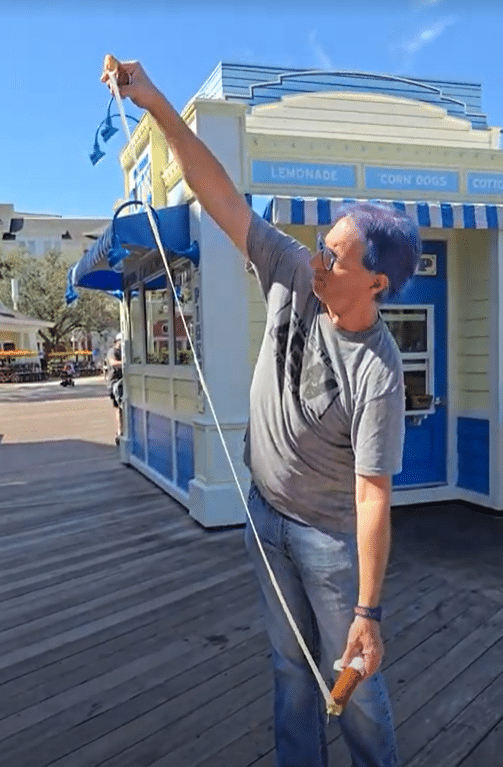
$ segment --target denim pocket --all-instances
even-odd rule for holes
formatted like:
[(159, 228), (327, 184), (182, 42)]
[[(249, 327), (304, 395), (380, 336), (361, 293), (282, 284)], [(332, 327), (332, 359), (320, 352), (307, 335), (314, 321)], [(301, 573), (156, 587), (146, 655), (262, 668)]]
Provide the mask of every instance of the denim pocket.
[(250, 487), (248, 497), (248, 503), (256, 498), (259, 494), (258, 488), (257, 487), (253, 481), (252, 481), (250, 485)]

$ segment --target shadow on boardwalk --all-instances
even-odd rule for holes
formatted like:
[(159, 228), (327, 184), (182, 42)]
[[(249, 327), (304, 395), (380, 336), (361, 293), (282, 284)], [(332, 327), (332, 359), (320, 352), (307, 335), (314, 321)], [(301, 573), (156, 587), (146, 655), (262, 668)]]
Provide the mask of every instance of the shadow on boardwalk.
[[(0, 763), (8, 767), (147, 767), (271, 767), (273, 763), (268, 649), (257, 610), (253, 576), (242, 542), (242, 530), (203, 531), (180, 506), (134, 470), (121, 466), (113, 446), (69, 438), (44, 442), (0, 445), (1, 630), (0, 635)], [(386, 675), (394, 705), (403, 764), (409, 767), (482, 767), (503, 764), (503, 594), (501, 575), (503, 521), (457, 505), (394, 510), (395, 542), (385, 590)], [(330, 726), (330, 760), (335, 767), (350, 767), (335, 721)]]

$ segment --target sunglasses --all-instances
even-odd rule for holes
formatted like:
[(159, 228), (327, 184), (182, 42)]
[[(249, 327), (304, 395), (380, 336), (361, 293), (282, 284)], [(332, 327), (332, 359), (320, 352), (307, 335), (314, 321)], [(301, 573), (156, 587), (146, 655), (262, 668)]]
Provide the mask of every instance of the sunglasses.
[(321, 254), (322, 263), (324, 267), (327, 271), (331, 271), (334, 264), (337, 260), (337, 256), (331, 249), (327, 247), (323, 235), (319, 234), (318, 233), (316, 243), (316, 252)]

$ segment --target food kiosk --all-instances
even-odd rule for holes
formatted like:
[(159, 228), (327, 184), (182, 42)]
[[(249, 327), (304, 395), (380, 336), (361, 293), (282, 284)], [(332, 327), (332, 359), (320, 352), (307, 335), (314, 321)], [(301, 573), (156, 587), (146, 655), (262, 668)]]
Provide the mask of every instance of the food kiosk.
[[(420, 226), (424, 252), (419, 270), (399, 298), (380, 307), (401, 351), (406, 385), (406, 435), (403, 470), (394, 480), (393, 503), (400, 505), (461, 499), (502, 511), (503, 488), (500, 476), (503, 454), (503, 154), (499, 147), (500, 128), (490, 127), (481, 108), (481, 87), (473, 83), (437, 81), (373, 74), (220, 64), (183, 110), (183, 118), (217, 156), (254, 209), (314, 250), (317, 233), (329, 231), (338, 203), (349, 199), (386, 201), (411, 215)], [(121, 157), (125, 186), (123, 201), (110, 228), (70, 272), (69, 298), (80, 286), (116, 291), (122, 300), (125, 362), (125, 429), (120, 456), (179, 500), (203, 526), (216, 527), (244, 522), (244, 511), (194, 366), (193, 356), (180, 315), (184, 315), (243, 491), (250, 481), (242, 460), (250, 381), (264, 327), (265, 309), (255, 278), (245, 269), (242, 256), (205, 213), (186, 186), (155, 122), (145, 113)], [(135, 212), (137, 199), (147, 199), (156, 211), (180, 303), (176, 304), (144, 212)]]

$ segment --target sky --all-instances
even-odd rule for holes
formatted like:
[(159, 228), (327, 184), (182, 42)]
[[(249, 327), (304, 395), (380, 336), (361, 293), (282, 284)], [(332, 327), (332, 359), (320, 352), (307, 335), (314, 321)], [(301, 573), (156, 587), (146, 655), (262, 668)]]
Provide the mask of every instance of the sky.
[[(503, 4), (502, 0), (277, 0), (93, 0), (0, 0), (0, 61), (1, 83), (0, 156), (0, 203), (12, 203), (16, 211), (58, 214), (69, 217), (111, 217), (115, 201), (123, 195), (123, 184), (118, 155), (124, 143), (122, 129), (104, 147), (107, 156), (95, 167), (89, 160), (97, 127), (105, 115), (109, 92), (99, 81), (103, 57), (108, 51), (120, 59), (139, 59), (152, 79), (180, 111), (221, 61), (289, 67), (351, 70), (430, 78), (442, 78), (482, 84), (482, 104), (490, 125), (503, 126), (503, 70), (501, 53), (503, 34)], [(140, 113), (131, 102), (125, 102), (127, 112), (137, 117)]]

